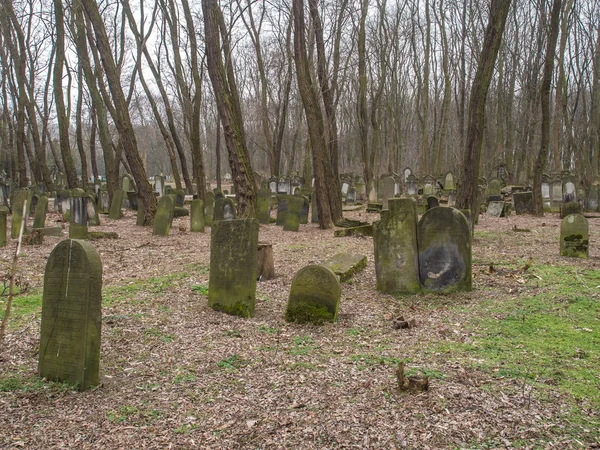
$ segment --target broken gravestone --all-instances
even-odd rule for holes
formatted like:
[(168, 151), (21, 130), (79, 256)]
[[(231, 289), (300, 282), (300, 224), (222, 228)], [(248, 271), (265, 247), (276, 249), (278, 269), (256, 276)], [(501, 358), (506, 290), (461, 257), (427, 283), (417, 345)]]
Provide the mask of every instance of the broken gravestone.
[(582, 214), (571, 214), (563, 219), (561, 222), (560, 233), (560, 255), (562, 256), (577, 257), (587, 259), (589, 256), (589, 228), (587, 219)]
[(35, 228), (44, 228), (45, 226), (46, 217), (48, 206), (48, 198), (45, 196), (41, 196), (38, 200), (35, 211), (34, 215), (34, 219), (32, 227)]
[(418, 274), (417, 221), (416, 201), (413, 197), (404, 199), (389, 199), (389, 210), (381, 212), (381, 220), (373, 224), (373, 236), (375, 260), (376, 284), (377, 290), (387, 293), (414, 294), (420, 291), (420, 286)]
[(258, 250), (258, 231), (259, 225), (257, 219), (235, 219), (214, 221), (211, 233), (209, 287), (208, 304), (212, 309), (243, 317), (253, 317), (255, 305)]
[(424, 291), (444, 293), (458, 291), (470, 291), (472, 287), (472, 261), (471, 235), (468, 222), (463, 213), (456, 209), (448, 207), (437, 207), (429, 210), (423, 215), (418, 223), (417, 228), (419, 259), (419, 275)]
[(122, 215), (121, 210), (123, 203), (124, 195), (124, 191), (120, 190), (115, 190), (113, 194), (112, 203), (111, 201), (109, 216), (110, 219), (116, 220), (120, 219)]
[(365, 269), (367, 262), (367, 256), (347, 253), (339, 253), (322, 263), (323, 266), (328, 268), (338, 276), (341, 282), (347, 281), (349, 279), (355, 274)]
[(293, 278), (285, 316), (286, 321), (319, 325), (325, 322), (335, 322), (338, 312), (341, 294), (341, 287), (337, 276), (329, 269), (320, 265), (309, 265), (299, 270)]
[(44, 281), (39, 358), (39, 376), (52, 381), (65, 382), (75, 386), (82, 391), (99, 384), (99, 365), (100, 355), (102, 267), (100, 258), (94, 247), (85, 241), (68, 239), (59, 243), (50, 254), (45, 270)]

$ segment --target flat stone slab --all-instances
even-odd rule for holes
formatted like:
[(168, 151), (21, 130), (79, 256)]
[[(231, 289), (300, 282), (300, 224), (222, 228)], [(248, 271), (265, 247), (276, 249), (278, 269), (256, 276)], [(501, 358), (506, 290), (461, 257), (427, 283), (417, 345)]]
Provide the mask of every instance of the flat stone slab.
[(364, 225), (355, 227), (345, 228), (334, 231), (334, 237), (343, 237), (359, 235), (369, 236), (373, 236), (373, 228), (372, 224), (367, 224), (369, 225)]
[(367, 262), (366, 256), (362, 255), (346, 253), (339, 253), (321, 264), (323, 266), (328, 268), (338, 276), (340, 277), (340, 281), (343, 282), (351, 278), (355, 274), (365, 269)]
[(44, 236), (57, 236), (59, 237), (63, 235), (63, 228), (59, 226), (57, 227), (47, 227), (35, 228), (35, 230), (37, 230), (41, 232)]
[(344, 206), (343, 206), (342, 210), (345, 211), (356, 211), (360, 210), (365, 209), (365, 207), (364, 205), (356, 204), (358, 205)]

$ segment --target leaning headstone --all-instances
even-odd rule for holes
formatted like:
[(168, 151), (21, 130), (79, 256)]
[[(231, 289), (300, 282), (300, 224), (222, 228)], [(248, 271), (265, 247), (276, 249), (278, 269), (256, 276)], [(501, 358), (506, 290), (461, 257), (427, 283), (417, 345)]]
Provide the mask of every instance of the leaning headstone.
[(328, 322), (335, 322), (338, 312), (341, 294), (341, 287), (337, 276), (329, 269), (320, 265), (310, 265), (298, 270), (292, 281), (285, 317), (287, 322), (308, 323), (318, 325)]
[(262, 188), (258, 190), (257, 197), (257, 218), (260, 224), (269, 224), (270, 220), (270, 209), (271, 193), (270, 189)]
[(45, 270), (43, 295), (38, 374), (48, 380), (68, 383), (83, 391), (99, 384), (99, 374), (101, 322), (102, 265), (99, 255), (93, 246), (83, 241), (68, 239), (59, 243), (50, 254)]
[(472, 287), (472, 260), (471, 235), (468, 222), (464, 215), (457, 209), (446, 207), (439, 207), (428, 210), (421, 218), (417, 226), (419, 257), (419, 275), (424, 291), (429, 292), (439, 292), (470, 291)]
[(533, 193), (529, 191), (524, 192), (520, 192), (512, 194), (516, 215), (528, 214), (534, 214), (535, 210), (534, 204)]
[(204, 232), (204, 225), (205, 227), (204, 218), (204, 204), (202, 200), (198, 199), (194, 199), (191, 203), (190, 210), (190, 232)]
[(7, 220), (8, 210), (5, 206), (1, 206), (3, 207), (0, 207), (0, 247), (5, 247), (7, 244)]
[(487, 216), (496, 217), (504, 217), (505, 215), (505, 202), (501, 201), (490, 201), (488, 205), (488, 207), (486, 213)]
[(112, 202), (110, 206), (109, 218), (115, 220), (120, 219), (122, 215), (121, 210), (123, 203), (124, 192), (121, 190), (115, 190), (113, 194)]
[(582, 214), (571, 214), (563, 219), (561, 222), (560, 235), (560, 255), (572, 257), (587, 258), (589, 257), (589, 228), (587, 219)]
[(158, 176), (155, 176), (155, 191), (158, 192), (159, 197), (163, 196), (165, 194), (164, 190), (165, 186), (165, 183), (164, 176), (160, 175), (156, 175)]
[(229, 314), (245, 317), (253, 317), (255, 305), (258, 241), (258, 233), (259, 225), (256, 219), (215, 220), (211, 232), (211, 240), (208, 305), (213, 309), (225, 312)]
[(46, 216), (48, 207), (48, 198), (45, 196), (43, 196), (38, 199), (34, 215), (33, 228), (41, 228), (45, 227)]
[(338, 276), (341, 282), (347, 281), (355, 275), (365, 269), (367, 264), (367, 257), (363, 255), (347, 253), (339, 253), (330, 258), (322, 263), (322, 265), (328, 268)]
[(88, 227), (87, 206), (88, 198), (86, 193), (81, 189), (73, 189), (71, 194), (70, 203), (70, 210), (69, 237), (71, 239), (85, 239), (88, 233)]
[(12, 240), (18, 238), (22, 221), (25, 221), (24, 234), (27, 234), (27, 224), (28, 214), (23, 215), (23, 210), (24, 202), (28, 201), (29, 195), (29, 189), (25, 188), (16, 190), (11, 203), (12, 213), (11, 236)]
[(373, 236), (375, 260), (376, 284), (377, 290), (387, 293), (414, 294), (420, 291), (417, 238), (417, 206), (414, 198), (392, 199), (389, 203), (389, 211), (382, 211), (380, 221), (374, 223), (373, 230)]
[(157, 210), (154, 221), (154, 226), (153, 235), (160, 236), (168, 236), (170, 231), (172, 221), (174, 212), (174, 203), (172, 197), (168, 195), (164, 195), (164, 196), (160, 198), (157, 206)]
[(214, 193), (209, 191), (205, 194), (204, 205), (204, 218), (206, 226), (212, 226), (213, 221), (214, 217), (214, 212), (215, 198)]

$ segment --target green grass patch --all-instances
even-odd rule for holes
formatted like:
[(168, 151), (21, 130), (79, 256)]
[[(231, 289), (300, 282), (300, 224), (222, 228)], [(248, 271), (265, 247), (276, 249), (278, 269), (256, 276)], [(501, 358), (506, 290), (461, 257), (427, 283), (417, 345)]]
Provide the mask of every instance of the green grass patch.
[(235, 354), (218, 362), (217, 366), (227, 371), (237, 371), (244, 361), (236, 354)]
[(315, 344), (313, 338), (310, 336), (294, 336), (292, 339), (293, 346), (289, 351), (290, 354), (295, 355), (306, 355), (312, 351), (318, 348)]
[(361, 370), (380, 365), (384, 365), (393, 367), (397, 366), (401, 359), (392, 357), (379, 355), (367, 354), (357, 354), (351, 356), (350, 359), (351, 361), (356, 363), (359, 370)]
[[(31, 322), (31, 316), (41, 316), (42, 292), (32, 291), (31, 290), (25, 295), (17, 295), (13, 296), (8, 328), (10, 330), (17, 329)], [(0, 322), (4, 317), (6, 307), (7, 297), (2, 297), (0, 304)]]
[(77, 387), (66, 383), (48, 381), (44, 381), (40, 378), (36, 376), (31, 376), (27, 377), (20, 374), (8, 374), (5, 376), (0, 376), (0, 392), (47, 392), (51, 391), (57, 393), (72, 391), (77, 391)]
[(279, 333), (279, 328), (274, 328), (269, 326), (265, 324), (258, 326), (258, 331), (262, 333), (271, 334), (276, 334), (278, 331)]
[(208, 287), (203, 285), (195, 285), (191, 288), (194, 293), (205, 296), (208, 296)]

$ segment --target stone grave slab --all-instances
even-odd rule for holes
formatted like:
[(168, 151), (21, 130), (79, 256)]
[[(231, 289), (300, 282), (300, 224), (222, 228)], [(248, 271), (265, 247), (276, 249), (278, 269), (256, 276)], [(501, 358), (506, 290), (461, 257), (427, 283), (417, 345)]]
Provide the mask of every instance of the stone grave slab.
[(534, 214), (535, 210), (534, 205), (533, 193), (529, 191), (524, 192), (516, 192), (512, 194), (516, 215), (528, 214)]
[(367, 260), (366, 256), (362, 255), (347, 253), (339, 253), (322, 263), (323, 266), (328, 268), (338, 276), (341, 282), (347, 281), (349, 279), (354, 275), (365, 269), (367, 264)]
[(190, 210), (190, 232), (204, 232), (205, 225), (204, 216), (204, 202), (200, 199), (193, 199), (191, 203)]

